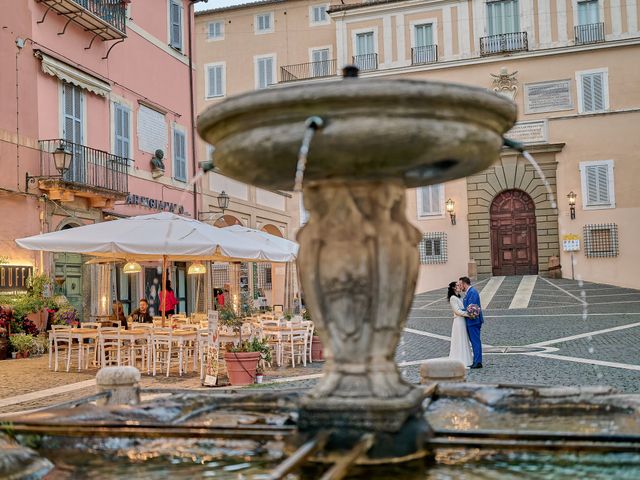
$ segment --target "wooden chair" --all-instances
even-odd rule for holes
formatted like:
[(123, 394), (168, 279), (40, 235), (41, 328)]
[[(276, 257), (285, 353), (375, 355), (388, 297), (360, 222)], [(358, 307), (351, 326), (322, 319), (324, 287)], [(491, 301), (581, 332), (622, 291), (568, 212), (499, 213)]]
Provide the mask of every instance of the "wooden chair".
[(59, 356), (63, 353), (66, 357), (66, 371), (69, 372), (71, 363), (71, 359), (73, 350), (78, 351), (78, 360), (80, 356), (79, 349), (79, 345), (73, 343), (71, 333), (71, 327), (64, 325), (52, 325), (52, 329), (50, 333), (49, 342), (50, 346), (49, 355), (49, 368), (51, 368), (52, 358), (52, 354), (54, 355), (55, 359), (54, 371), (58, 371), (59, 365)]
[(291, 358), (292, 367), (295, 368), (295, 361), (296, 355), (299, 359), (299, 362), (306, 366), (307, 348), (307, 339), (308, 331), (307, 326), (300, 323), (291, 323), (288, 328), (284, 332), (282, 342), (282, 361), (284, 362), (288, 356)]
[(123, 339), (120, 334), (120, 328), (112, 327), (101, 327), (99, 334), (99, 348), (100, 366), (103, 367), (113, 364), (119, 366), (123, 365), (123, 361), (125, 357), (128, 358), (128, 352), (123, 343), (127, 339)]
[(170, 373), (171, 361), (174, 357), (179, 362), (178, 354), (179, 355), (178, 350), (173, 348), (173, 329), (169, 327), (159, 328), (154, 328), (152, 336), (153, 351), (152, 355), (153, 359), (152, 374), (154, 377), (156, 374), (156, 368), (159, 362), (162, 370), (166, 366), (166, 376), (168, 377)]
[(315, 328), (313, 321), (302, 321), (301, 323), (307, 327), (307, 347), (306, 351), (307, 355), (307, 360), (312, 364), (312, 346), (313, 336)]

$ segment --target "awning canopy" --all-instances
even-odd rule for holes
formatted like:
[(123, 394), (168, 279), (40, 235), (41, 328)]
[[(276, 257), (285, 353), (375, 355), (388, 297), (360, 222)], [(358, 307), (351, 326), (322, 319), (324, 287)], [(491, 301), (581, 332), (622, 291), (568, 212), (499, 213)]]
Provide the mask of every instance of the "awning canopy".
[(281, 242), (296, 243), (266, 234), (272, 237), (275, 241), (238, 231), (214, 227), (196, 220), (164, 212), (156, 214), (132, 217), (118, 220), (108, 221), (15, 240), (20, 247), (32, 250), (78, 253), (112, 259), (141, 260), (157, 260), (163, 257), (176, 261), (203, 260), (226, 261), (287, 262), (295, 260), (294, 248)]
[(84, 89), (95, 94), (106, 97), (111, 90), (111, 86), (106, 82), (97, 78), (74, 67), (50, 56), (38, 50), (36, 56), (41, 59), (41, 63), (43, 72)]

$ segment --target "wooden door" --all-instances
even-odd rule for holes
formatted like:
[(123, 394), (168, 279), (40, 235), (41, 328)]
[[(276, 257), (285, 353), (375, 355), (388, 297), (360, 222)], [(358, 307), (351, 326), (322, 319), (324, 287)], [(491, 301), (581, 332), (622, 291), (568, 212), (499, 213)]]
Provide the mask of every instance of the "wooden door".
[(492, 269), (494, 275), (511, 275), (538, 274), (537, 240), (535, 212), (535, 206), (530, 196), (521, 190), (508, 190), (498, 195), (492, 203), (490, 212)]

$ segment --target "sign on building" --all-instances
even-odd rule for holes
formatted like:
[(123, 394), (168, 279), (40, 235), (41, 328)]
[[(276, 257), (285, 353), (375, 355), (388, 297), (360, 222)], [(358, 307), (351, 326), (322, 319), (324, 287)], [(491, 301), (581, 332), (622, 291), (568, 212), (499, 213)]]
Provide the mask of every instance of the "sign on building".
[(7, 293), (16, 292), (22, 292), (26, 291), (27, 287), (28, 278), (33, 275), (33, 266), (0, 265), (0, 292)]
[(527, 121), (517, 122), (512, 129), (505, 134), (506, 137), (524, 144), (531, 144), (548, 143), (548, 124), (547, 120), (536, 120), (534, 121)]
[(524, 87), (524, 104), (525, 114), (541, 113), (574, 109), (571, 94), (571, 80), (566, 80), (562, 80), (525, 84)]
[(168, 128), (166, 123), (164, 114), (140, 104), (139, 108), (137, 122), (137, 129), (139, 149), (149, 153), (154, 153), (158, 148), (166, 152), (168, 147)]
[(580, 250), (580, 236), (573, 234), (568, 234), (562, 236), (563, 251), (568, 252), (574, 252)]

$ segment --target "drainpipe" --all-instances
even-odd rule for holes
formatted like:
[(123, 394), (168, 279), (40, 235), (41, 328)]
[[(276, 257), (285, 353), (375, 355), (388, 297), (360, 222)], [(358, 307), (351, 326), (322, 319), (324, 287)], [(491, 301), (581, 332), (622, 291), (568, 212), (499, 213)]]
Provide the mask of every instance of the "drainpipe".
[[(192, 142), (191, 140), (192, 160), (192, 169), (194, 177), (197, 171), (196, 152), (196, 140), (195, 117), (195, 107), (193, 71), (193, 57), (192, 34), (192, 17), (195, 23), (194, 11), (193, 8), (195, 4), (201, 2), (208, 3), (208, 0), (189, 0), (188, 13), (189, 13), (188, 24), (188, 43), (189, 47), (188, 56), (189, 82), (190, 104), (191, 126)], [(193, 203), (194, 219), (198, 220), (197, 197), (197, 182), (193, 184)]]

